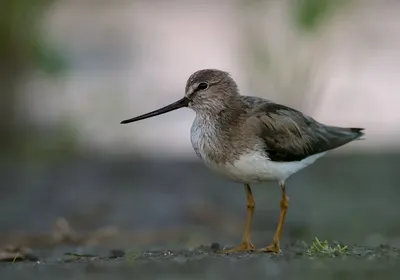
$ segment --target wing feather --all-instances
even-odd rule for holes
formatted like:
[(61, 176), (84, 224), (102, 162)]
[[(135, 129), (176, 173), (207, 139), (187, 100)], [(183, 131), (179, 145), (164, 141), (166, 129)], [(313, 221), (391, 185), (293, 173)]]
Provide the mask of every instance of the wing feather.
[(324, 152), (336, 148), (363, 136), (362, 129), (356, 128), (346, 128), (324, 125), (296, 110), (282, 105), (269, 102), (263, 102), (262, 106), (253, 107), (252, 115), (248, 120), (253, 126), (258, 136), (262, 139), (265, 151), (272, 161), (283, 162), (300, 161), (312, 155)]

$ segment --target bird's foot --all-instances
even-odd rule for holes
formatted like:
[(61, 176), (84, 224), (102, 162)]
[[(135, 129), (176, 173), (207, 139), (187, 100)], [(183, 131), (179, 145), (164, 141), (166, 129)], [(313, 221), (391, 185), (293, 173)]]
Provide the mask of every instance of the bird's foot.
[(272, 243), (272, 244), (264, 248), (258, 249), (257, 251), (261, 252), (270, 253), (274, 253), (278, 254), (281, 253), (280, 247), (279, 244), (275, 243)]
[(220, 253), (229, 254), (229, 253), (246, 252), (251, 252), (255, 251), (255, 246), (249, 241), (247, 242), (243, 242), (239, 245), (231, 249), (223, 250), (220, 251)]

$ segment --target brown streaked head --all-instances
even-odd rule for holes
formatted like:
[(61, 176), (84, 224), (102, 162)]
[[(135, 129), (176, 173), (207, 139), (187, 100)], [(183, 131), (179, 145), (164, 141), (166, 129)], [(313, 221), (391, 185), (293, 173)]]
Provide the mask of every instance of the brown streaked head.
[(190, 76), (187, 82), (185, 90), (185, 95), (190, 101), (188, 107), (192, 108), (195, 112), (217, 111), (227, 105), (239, 95), (238, 87), (236, 83), (227, 72), (215, 69), (204, 69), (196, 72)]
[(129, 119), (122, 121), (121, 124), (130, 123), (166, 113), (184, 107), (188, 107), (197, 112), (208, 111), (216, 111), (222, 108), (228, 103), (239, 95), (237, 85), (227, 72), (215, 69), (204, 69), (196, 72), (191, 75), (186, 83), (185, 94), (183, 98), (169, 105), (151, 112)]

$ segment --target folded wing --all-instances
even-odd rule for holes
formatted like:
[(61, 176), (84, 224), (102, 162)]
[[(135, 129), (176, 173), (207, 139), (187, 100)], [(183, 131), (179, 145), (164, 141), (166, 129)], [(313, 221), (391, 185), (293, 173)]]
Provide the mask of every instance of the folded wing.
[(347, 128), (324, 125), (294, 109), (282, 105), (269, 102), (265, 102), (259, 106), (253, 107), (253, 114), (248, 120), (249, 123), (254, 125), (254, 128), (259, 137), (263, 139), (264, 148), (270, 159), (277, 162), (289, 162), (302, 160), (312, 155), (328, 151), (341, 146), (361, 137), (363, 133), (361, 128)]

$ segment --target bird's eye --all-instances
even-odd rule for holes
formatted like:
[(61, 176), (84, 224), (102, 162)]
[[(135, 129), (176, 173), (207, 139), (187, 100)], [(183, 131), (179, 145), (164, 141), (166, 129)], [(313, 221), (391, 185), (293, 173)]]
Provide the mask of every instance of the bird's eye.
[(208, 88), (208, 84), (206, 83), (201, 83), (198, 85), (198, 89), (200, 90), (204, 90)]

